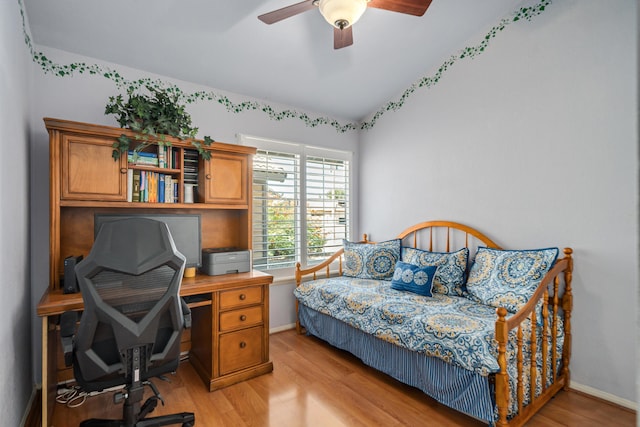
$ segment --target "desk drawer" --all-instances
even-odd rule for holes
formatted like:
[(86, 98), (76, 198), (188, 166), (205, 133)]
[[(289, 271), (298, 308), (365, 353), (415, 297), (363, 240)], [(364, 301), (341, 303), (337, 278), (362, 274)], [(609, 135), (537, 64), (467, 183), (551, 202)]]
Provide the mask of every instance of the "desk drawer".
[(250, 287), (220, 292), (220, 310), (253, 305), (261, 303), (263, 298), (262, 290), (262, 286), (253, 286), (255, 287)]
[(220, 336), (220, 345), (219, 349), (220, 357), (219, 361), (220, 373), (222, 375), (245, 368), (260, 364), (262, 362), (263, 346), (263, 327), (259, 326), (239, 331), (228, 333)]
[(262, 306), (254, 306), (256, 307), (243, 308), (236, 310), (220, 313), (220, 331), (222, 332), (244, 328), (261, 324), (263, 320), (263, 310)]

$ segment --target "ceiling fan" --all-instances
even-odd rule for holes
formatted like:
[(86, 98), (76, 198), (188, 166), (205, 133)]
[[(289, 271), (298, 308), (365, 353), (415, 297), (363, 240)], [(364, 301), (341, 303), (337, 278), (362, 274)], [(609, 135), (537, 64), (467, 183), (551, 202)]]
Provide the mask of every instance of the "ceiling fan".
[(260, 20), (267, 24), (272, 24), (312, 9), (318, 6), (322, 15), (334, 28), (334, 50), (353, 45), (352, 25), (363, 15), (367, 7), (372, 7), (417, 16), (422, 16), (430, 5), (433, 0), (307, 0), (258, 16)]

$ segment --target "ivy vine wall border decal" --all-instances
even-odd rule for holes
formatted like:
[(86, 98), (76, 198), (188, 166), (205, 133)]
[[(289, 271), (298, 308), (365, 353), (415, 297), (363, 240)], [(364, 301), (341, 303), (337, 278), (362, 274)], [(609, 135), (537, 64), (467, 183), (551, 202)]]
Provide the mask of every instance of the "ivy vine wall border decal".
[(472, 59), (486, 50), (490, 42), (509, 25), (524, 20), (529, 21), (543, 13), (553, 0), (541, 0), (535, 5), (521, 8), (514, 12), (511, 17), (503, 19), (486, 34), (479, 44), (464, 48), (444, 62), (433, 75), (423, 77), (406, 89), (397, 100), (389, 102), (363, 122), (341, 123), (334, 119), (326, 117), (311, 117), (307, 114), (292, 109), (278, 110), (263, 102), (251, 101), (234, 102), (226, 96), (212, 91), (198, 91), (187, 94), (177, 86), (158, 79), (144, 78), (128, 80), (115, 70), (95, 64), (87, 64), (83, 62), (76, 62), (69, 64), (57, 64), (41, 52), (35, 51), (26, 22), (23, 0), (18, 0), (25, 42), (33, 61), (39, 66), (45, 74), (51, 74), (60, 77), (71, 77), (77, 74), (86, 74), (100, 76), (112, 81), (118, 90), (125, 91), (129, 89), (134, 90), (147, 86), (163, 90), (176, 95), (187, 104), (203, 101), (209, 101), (217, 103), (225, 108), (227, 112), (236, 114), (249, 111), (261, 111), (272, 120), (279, 121), (286, 119), (299, 119), (307, 126), (313, 128), (323, 125), (332, 126), (339, 134), (349, 131), (373, 129), (379, 118), (389, 111), (397, 111), (403, 107), (406, 100), (420, 89), (428, 89), (437, 84), (445, 72), (460, 60), (468, 58)]

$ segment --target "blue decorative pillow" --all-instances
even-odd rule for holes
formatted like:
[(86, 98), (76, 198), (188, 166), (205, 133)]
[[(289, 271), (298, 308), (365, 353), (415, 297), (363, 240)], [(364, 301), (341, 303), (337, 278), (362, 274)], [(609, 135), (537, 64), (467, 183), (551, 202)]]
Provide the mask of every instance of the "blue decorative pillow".
[(395, 239), (387, 241), (373, 244), (367, 243), (356, 243), (343, 240), (344, 247), (345, 267), (343, 271), (344, 276), (354, 277), (364, 279), (379, 279), (390, 280), (393, 274), (396, 262), (400, 260), (400, 239)]
[(396, 290), (412, 292), (423, 296), (432, 297), (432, 287), (437, 268), (436, 266), (426, 266), (422, 267), (400, 261), (396, 263), (391, 285), (391, 288)]
[(408, 247), (402, 247), (402, 261), (408, 263), (420, 266), (438, 266), (433, 283), (433, 292), (446, 295), (461, 296), (464, 294), (464, 285), (469, 251), (466, 247), (458, 251), (449, 253), (431, 252), (419, 249)]
[(470, 298), (483, 304), (495, 307), (504, 307), (510, 312), (515, 313), (528, 302), (543, 278), (553, 265), (558, 255), (558, 248), (552, 248), (529, 250), (501, 250), (479, 247), (474, 262), (471, 268), (466, 286)]

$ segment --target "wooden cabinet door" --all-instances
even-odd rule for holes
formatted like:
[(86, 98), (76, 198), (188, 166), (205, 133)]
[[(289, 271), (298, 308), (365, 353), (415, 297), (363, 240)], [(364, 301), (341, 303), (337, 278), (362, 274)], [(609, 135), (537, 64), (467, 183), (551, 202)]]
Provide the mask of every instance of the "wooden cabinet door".
[(204, 173), (200, 175), (202, 177), (198, 193), (201, 202), (228, 205), (248, 206), (248, 159), (246, 155), (226, 153), (213, 152), (210, 160), (202, 162)]
[(127, 201), (127, 156), (123, 155), (117, 161), (112, 158), (112, 149), (113, 140), (108, 138), (91, 137), (66, 134), (62, 138), (61, 155), (62, 159), (61, 184), (61, 199), (72, 200), (92, 200)]

